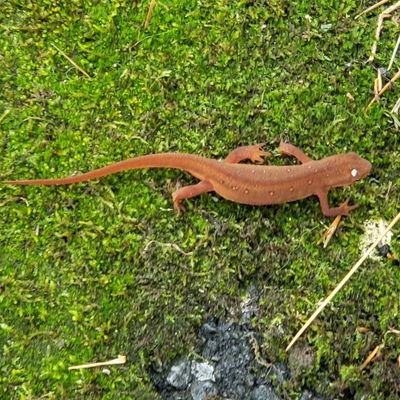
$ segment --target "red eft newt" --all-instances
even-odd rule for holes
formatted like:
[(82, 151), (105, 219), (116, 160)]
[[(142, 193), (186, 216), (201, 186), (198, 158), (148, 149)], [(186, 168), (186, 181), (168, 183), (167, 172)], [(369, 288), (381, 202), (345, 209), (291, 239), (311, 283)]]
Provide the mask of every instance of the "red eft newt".
[(279, 149), (282, 154), (291, 155), (302, 163), (298, 165), (274, 166), (243, 164), (238, 163), (245, 160), (256, 162), (262, 161), (262, 157), (270, 154), (261, 150), (262, 144), (239, 147), (233, 151), (222, 161), (206, 158), (192, 154), (180, 153), (163, 153), (140, 156), (114, 163), (104, 167), (85, 173), (62, 178), (5, 181), (4, 184), (23, 185), (62, 185), (76, 183), (98, 178), (126, 170), (149, 168), (172, 168), (184, 170), (200, 180), (198, 184), (182, 187), (172, 194), (174, 206), (178, 213), (182, 210), (181, 204), (182, 200), (194, 197), (206, 192), (215, 192), (224, 198), (239, 203), (253, 205), (264, 205), (279, 204), (299, 200), (315, 194), (319, 199), (322, 212), (326, 216), (348, 215), (357, 205), (348, 205), (347, 201), (337, 207), (330, 207), (328, 201), (328, 193), (331, 188), (351, 185), (357, 181), (367, 176), (371, 170), (371, 163), (352, 152), (335, 155), (318, 160), (313, 160), (300, 149), (289, 143), (281, 142)]

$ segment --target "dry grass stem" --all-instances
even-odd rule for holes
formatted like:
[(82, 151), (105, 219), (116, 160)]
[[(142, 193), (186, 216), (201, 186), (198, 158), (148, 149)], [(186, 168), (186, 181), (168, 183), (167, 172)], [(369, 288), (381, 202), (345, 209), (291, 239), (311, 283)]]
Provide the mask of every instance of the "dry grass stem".
[(368, 57), (368, 62), (372, 62), (374, 60), (376, 53), (377, 49), (377, 45), (380, 39), (380, 34), (383, 27), (383, 23), (384, 19), (389, 18), (392, 16), (389, 14), (383, 13), (378, 16), (377, 29), (376, 27), (375, 39), (372, 45), (371, 50), (371, 54), (369, 58)]
[(380, 98), (383, 93), (391, 87), (394, 83), (394, 82), (400, 78), (400, 68), (397, 73), (382, 87), (366, 107), (366, 111), (368, 111), (371, 106)]
[(368, 356), (359, 368), (363, 369), (372, 361), (377, 357), (379, 356), (382, 344), (375, 347), (375, 348)]
[(6, 109), (0, 117), (0, 123), (4, 120), (11, 111), (10, 109)]
[(65, 53), (54, 44), (52, 42), (52, 46), (65, 58), (79, 71), (88, 78), (91, 78), (89, 74), (82, 68), (72, 59)]
[(397, 2), (383, 11), (382, 14), (390, 14), (394, 11), (398, 9), (400, 6), (400, 1)]
[(380, 357), (381, 351), (385, 346), (386, 335), (391, 334), (400, 335), (400, 330), (394, 329), (395, 328), (391, 328), (387, 331), (386, 331), (383, 337), (383, 341), (377, 346), (374, 349), (367, 357), (360, 367), (361, 370), (365, 368), (367, 366), (373, 361)]
[(148, 29), (150, 22), (151, 18), (153, 14), (156, 3), (156, 0), (150, 0), (148, 11), (146, 17), (146, 19), (144, 25), (144, 29)]
[(380, 37), (380, 33), (382, 29), (384, 19), (389, 18), (391, 18), (391, 13), (400, 7), (400, 1), (399, 1), (387, 8), (380, 14), (379, 13), (375, 36), (375, 40), (372, 46), (371, 50), (371, 54), (368, 60), (370, 63), (374, 60), (377, 48), (377, 44), (379, 41)]
[(145, 245), (144, 250), (144, 252), (146, 252), (152, 244), (156, 244), (162, 247), (172, 248), (181, 254), (186, 255), (184, 256), (189, 256), (194, 254), (194, 251), (188, 252), (186, 252), (179, 247), (179, 246), (174, 243), (163, 243), (155, 240), (151, 240)]
[(398, 114), (400, 107), (400, 97), (396, 102), (392, 110), (391, 111), (392, 115), (394, 113)]
[(397, 54), (400, 43), (400, 34), (398, 38), (398, 39), (392, 54), (387, 70), (389, 71), (391, 68), (393, 64)]
[(394, 218), (384, 231), (378, 238), (367, 250), (362, 256), (354, 265), (342, 280), (326, 298), (312, 315), (301, 328), (296, 334), (289, 344), (286, 348), (286, 351), (288, 351), (298, 339), (311, 324), (322, 311), (342, 288), (348, 281), (351, 277), (369, 256), (375, 249), (386, 235), (397, 223), (400, 219), (400, 211)]
[(377, 88), (378, 94), (382, 89), (383, 84), (382, 81), (382, 72), (380, 68), (379, 67), (377, 74)]
[(324, 243), (323, 244), (323, 248), (326, 248), (337, 229), (341, 220), (341, 216), (340, 215), (336, 216), (336, 217), (332, 223), (323, 234), (320, 242)]
[(109, 360), (110, 361), (91, 363), (74, 366), (69, 367), (68, 370), (85, 369), (90, 368), (107, 366), (125, 364), (126, 362), (126, 356), (120, 355), (115, 359)]
[(357, 19), (361, 16), (367, 13), (372, 11), (377, 8), (387, 3), (390, 0), (382, 0), (377, 3), (369, 7), (356, 16), (355, 19)]

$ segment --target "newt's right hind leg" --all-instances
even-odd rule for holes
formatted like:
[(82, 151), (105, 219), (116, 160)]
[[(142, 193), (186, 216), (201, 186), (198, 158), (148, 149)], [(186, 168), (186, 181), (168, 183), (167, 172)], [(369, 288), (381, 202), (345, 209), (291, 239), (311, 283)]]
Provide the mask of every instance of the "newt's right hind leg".
[(173, 198), (174, 209), (175, 209), (179, 216), (184, 210), (184, 208), (181, 204), (182, 200), (192, 198), (200, 195), (203, 193), (210, 192), (214, 190), (213, 186), (209, 182), (205, 181), (200, 181), (198, 184), (186, 186), (183, 187), (174, 192), (172, 196)]
[(228, 154), (228, 155), (224, 160), (224, 162), (229, 163), (238, 163), (245, 160), (250, 160), (253, 162), (259, 162), (263, 161), (262, 157), (266, 157), (271, 154), (260, 149), (265, 143), (256, 144), (256, 145), (242, 146), (237, 148)]

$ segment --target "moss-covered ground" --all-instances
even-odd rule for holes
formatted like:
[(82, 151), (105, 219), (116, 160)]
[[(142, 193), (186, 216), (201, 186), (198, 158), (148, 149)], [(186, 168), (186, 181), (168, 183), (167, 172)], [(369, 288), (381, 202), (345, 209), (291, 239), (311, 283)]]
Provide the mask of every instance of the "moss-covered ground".
[[(363, 109), (370, 100), (377, 67), (386, 67), (397, 38), (396, 20), (386, 20), (375, 62), (367, 63), (375, 31), (377, 13), (353, 19), (366, 5), (357, 1), (180, 0), (157, 2), (147, 31), (143, 28), (149, 2), (125, 0), (0, 1), (0, 173), (3, 179), (67, 176), (137, 155), (175, 150), (220, 158), (239, 145), (264, 142), (272, 150), (286, 137), (316, 159), (353, 149), (374, 164), (373, 176), (350, 188), (334, 190), (330, 202), (337, 204), (349, 197), (361, 206), (346, 219), (326, 250), (317, 242), (329, 220), (322, 215), (316, 198), (278, 206), (258, 208), (230, 203), (211, 193), (186, 202), (186, 213), (178, 218), (172, 209), (171, 194), (176, 186), (194, 183), (194, 178), (175, 170), (131, 171), (97, 181), (65, 187), (0, 187), (0, 397), (6, 399), (157, 398), (147, 372), (152, 365), (168, 362), (194, 347), (196, 330), (207, 315), (239, 319), (239, 304), (251, 284), (261, 289), (260, 312), (252, 322), (263, 338), (260, 349), (266, 361), (289, 361), (284, 348), (307, 317), (359, 257), (359, 242), (365, 219), (394, 217), (400, 203), (399, 133), (389, 112), (400, 94), (397, 84), (366, 114)], [(329, 398), (395, 399), (400, 394), (400, 336), (386, 333), (390, 327), (399, 329), (400, 268), (384, 258), (367, 262), (303, 336), (299, 345), (315, 356), (301, 368), (283, 388), (280, 395), (292, 398), (307, 387)], [(115, 358), (119, 354), (127, 355), (127, 363), (106, 374), (100, 369), (68, 371), (70, 365)], [(361, 372), (360, 366), (374, 347), (384, 342), (380, 357)], [(90, 77), (85, 76), (66, 59), (60, 50), (74, 60)], [(276, 164), (287, 162), (275, 154), (269, 162)], [(399, 256), (399, 243), (394, 240), (391, 250)], [(290, 364), (296, 371), (296, 357), (292, 355)]]

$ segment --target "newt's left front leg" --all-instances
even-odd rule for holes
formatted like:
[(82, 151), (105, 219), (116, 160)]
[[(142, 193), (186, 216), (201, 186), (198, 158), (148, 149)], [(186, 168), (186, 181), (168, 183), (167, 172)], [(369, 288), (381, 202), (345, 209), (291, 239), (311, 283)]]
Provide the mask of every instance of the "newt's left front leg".
[(328, 191), (322, 191), (318, 193), (317, 192), (318, 199), (319, 198), (321, 209), (324, 215), (328, 217), (335, 217), (339, 215), (344, 216), (348, 216), (350, 212), (351, 211), (358, 207), (358, 205), (348, 205), (348, 200), (347, 200), (338, 207), (333, 207), (332, 209), (329, 205), (328, 198)]

